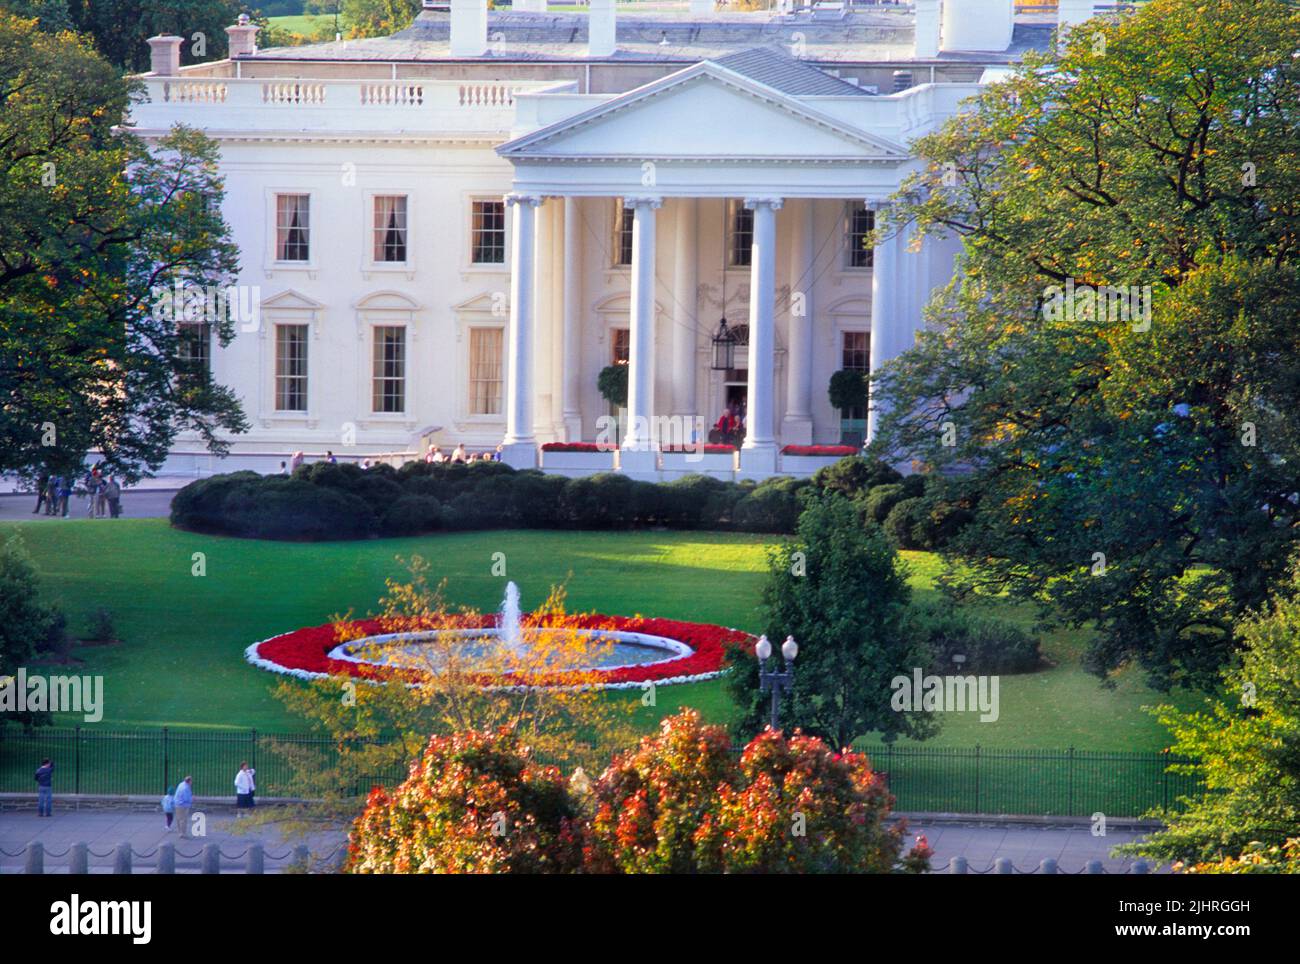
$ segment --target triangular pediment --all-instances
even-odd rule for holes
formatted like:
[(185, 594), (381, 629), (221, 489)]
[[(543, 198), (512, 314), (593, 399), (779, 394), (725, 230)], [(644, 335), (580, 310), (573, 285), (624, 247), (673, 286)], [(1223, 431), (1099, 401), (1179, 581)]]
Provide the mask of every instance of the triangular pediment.
[(355, 302), (354, 307), (360, 310), (371, 310), (412, 311), (419, 310), (421, 305), (403, 293), (390, 290), (384, 290), (371, 293)]
[(325, 307), (324, 304), (292, 289), (288, 289), (262, 300), (261, 305), (262, 309), (295, 310), (319, 310)]
[(452, 306), (452, 311), (456, 313), (486, 313), (500, 315), (508, 313), (508, 302), (501, 292), (484, 292)]
[(497, 151), (505, 158), (558, 160), (640, 158), (647, 159), (703, 158), (780, 160), (833, 159), (904, 159), (908, 155), (902, 146), (818, 111), (814, 103), (780, 91), (707, 60), (502, 145)]

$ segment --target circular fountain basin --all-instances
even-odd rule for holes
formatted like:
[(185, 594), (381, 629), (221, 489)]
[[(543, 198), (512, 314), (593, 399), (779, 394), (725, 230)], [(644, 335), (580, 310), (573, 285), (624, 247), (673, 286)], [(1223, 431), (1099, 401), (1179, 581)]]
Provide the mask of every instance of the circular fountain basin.
[[(375, 635), (343, 643), (328, 652), (329, 659), (376, 666), (437, 669), (443, 649), (429, 642), (440, 635), (464, 638), (459, 652), (471, 660), (477, 657), (486, 660), (498, 659), (507, 654), (512, 645), (529, 645), (507, 642), (498, 628), (481, 628)], [(632, 667), (644, 667), (672, 661), (691, 655), (695, 650), (684, 643), (666, 637), (627, 631), (542, 628), (530, 630), (530, 634), (553, 634), (559, 632), (592, 638), (598, 646), (590, 663), (580, 669), (608, 671)], [(556, 671), (573, 672), (578, 668), (566, 664)], [(546, 673), (544, 666), (534, 672)]]

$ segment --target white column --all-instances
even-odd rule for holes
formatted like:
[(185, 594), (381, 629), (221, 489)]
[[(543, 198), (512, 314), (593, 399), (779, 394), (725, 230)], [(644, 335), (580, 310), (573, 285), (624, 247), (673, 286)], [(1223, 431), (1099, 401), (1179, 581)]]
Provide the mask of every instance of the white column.
[(634, 211), (631, 286), (630, 348), (628, 402), (628, 428), (622, 444), (621, 467), (630, 474), (649, 474), (657, 469), (657, 443), (651, 428), (654, 405), (653, 390), (655, 341), (654, 337), (656, 212), (663, 202), (660, 198), (625, 198), (625, 205)]
[(687, 443), (691, 440), (690, 432), (697, 414), (697, 373), (698, 309), (697, 298), (698, 276), (698, 204), (695, 198), (679, 198), (676, 202), (676, 229), (674, 263), (674, 324), (672, 342), (673, 351), (672, 358), (673, 414), (682, 418), (685, 436), (680, 442)]
[[(873, 249), (872, 291), (870, 345), (870, 369), (873, 374), (887, 361), (899, 353), (907, 345), (901, 344), (900, 329), (905, 327), (898, 316), (899, 270), (898, 252), (899, 240), (897, 236), (883, 238)], [(875, 438), (880, 409), (876, 399), (871, 398), (868, 409), (867, 441)], [(878, 221), (887, 210), (885, 205), (876, 203), (874, 207)]]
[(745, 198), (745, 206), (754, 212), (750, 272), (750, 299), (746, 433), (741, 455), (741, 470), (747, 475), (769, 475), (776, 471), (777, 448), (774, 433), (774, 362), (775, 246), (775, 212), (783, 204), (779, 198)]
[(816, 275), (814, 268), (814, 224), (815, 200), (808, 199), (794, 203), (790, 210), (791, 223), (790, 294), (787, 370), (787, 409), (783, 420), (781, 441), (785, 444), (811, 445), (813, 424), (811, 406), (813, 339), (813, 313), (812, 288)]
[(514, 212), (511, 251), (511, 286), (509, 340), (509, 378), (507, 390), (507, 428), (504, 440), (503, 460), (515, 467), (536, 467), (537, 454), (533, 429), (533, 363), (535, 332), (535, 304), (536, 210), (542, 199), (536, 196), (512, 194), (505, 199)]
[(577, 198), (565, 196), (563, 215), (563, 302), (562, 313), (563, 335), (562, 418), (566, 441), (578, 441), (582, 439), (581, 398), (582, 350), (582, 334), (580, 309), (581, 289), (580, 218)]

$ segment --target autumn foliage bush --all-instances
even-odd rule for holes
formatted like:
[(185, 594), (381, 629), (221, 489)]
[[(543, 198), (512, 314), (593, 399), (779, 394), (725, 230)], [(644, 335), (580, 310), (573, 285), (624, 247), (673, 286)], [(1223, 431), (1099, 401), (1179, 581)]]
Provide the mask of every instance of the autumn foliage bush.
[(562, 873), (578, 870), (581, 862), (581, 829), (575, 805), (557, 768), (536, 765), (508, 729), (491, 733), (468, 731), (431, 739), (421, 759), (414, 764), (407, 780), (391, 792), (375, 787), (351, 835), (347, 868), (352, 873)]
[(697, 712), (689, 709), (662, 721), (660, 732), (643, 738), (638, 747), (618, 757), (595, 782), (565, 784), (556, 769), (539, 767), (508, 730), (433, 738), (407, 781), (390, 793), (376, 788), (351, 835), (349, 871), (360, 873), (459, 872), (718, 873), (877, 873), (928, 870), (928, 849), (904, 851), (905, 826), (885, 824), (894, 800), (863, 754), (833, 752), (819, 739), (767, 730), (736, 756), (724, 727), (703, 725)]

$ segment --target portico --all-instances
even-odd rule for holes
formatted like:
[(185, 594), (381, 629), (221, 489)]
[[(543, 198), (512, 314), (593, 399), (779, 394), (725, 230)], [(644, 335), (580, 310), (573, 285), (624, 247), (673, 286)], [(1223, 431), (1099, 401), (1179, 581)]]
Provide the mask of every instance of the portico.
[[(820, 93), (796, 94), (775, 85), (798, 88), (804, 67), (791, 60), (769, 84), (724, 64), (706, 61), (618, 96), (521, 95), (517, 114), (535, 124), (497, 149), (513, 166), (513, 259), (509, 326), (508, 411), (505, 458), (516, 466), (536, 466), (538, 442), (532, 409), (537, 369), (537, 302), (547, 297), (541, 273), (558, 265), (563, 276), (545, 280), (562, 294), (550, 379), (561, 390), (557, 431), (565, 441), (593, 440), (598, 427), (580, 414), (581, 306), (573, 276), (584, 268), (580, 207), (594, 198), (620, 199), (630, 219), (627, 428), (620, 443), (620, 469), (645, 478), (657, 473), (662, 439), (654, 427), (659, 416), (713, 420), (712, 400), (698, 397), (699, 370), (709, 367), (709, 338), (719, 318), (702, 296), (701, 269), (721, 264), (722, 315), (730, 295), (743, 299), (744, 316), (730, 316), (730, 324), (746, 326), (744, 404), (746, 431), (739, 458), (741, 475), (759, 477), (777, 472), (780, 446), (813, 442), (813, 358), (820, 350), (816, 293), (825, 268), (827, 238), (817, 238), (816, 205), (882, 202), (900, 183), (909, 159), (905, 148), (844, 118), (870, 97), (815, 71), (828, 85)], [(890, 322), (890, 290), (899, 279), (881, 276), (878, 266), (898, 263), (892, 251), (852, 278), (873, 329)], [(702, 210), (736, 215), (743, 208), (748, 235), (723, 231), (706, 250), (700, 243)], [(552, 256), (539, 248), (538, 206), (557, 222), (544, 235), (562, 247)], [(660, 242), (660, 223), (668, 214), (671, 231)], [(657, 373), (656, 355), (672, 370)], [(889, 238), (879, 247), (894, 249), (899, 241)]]

